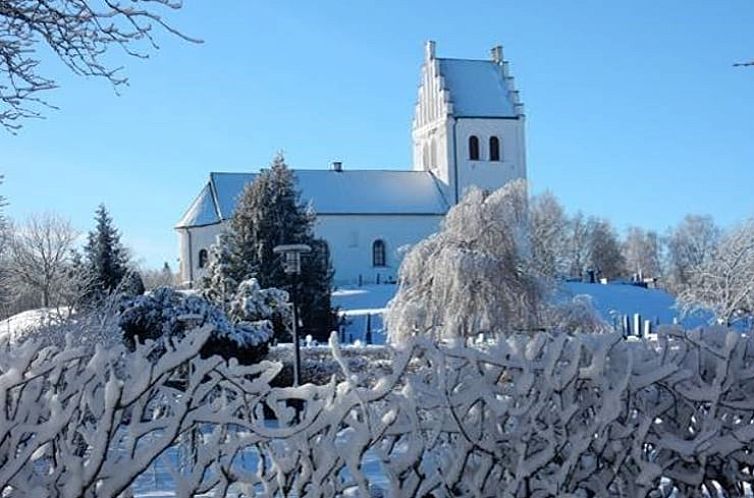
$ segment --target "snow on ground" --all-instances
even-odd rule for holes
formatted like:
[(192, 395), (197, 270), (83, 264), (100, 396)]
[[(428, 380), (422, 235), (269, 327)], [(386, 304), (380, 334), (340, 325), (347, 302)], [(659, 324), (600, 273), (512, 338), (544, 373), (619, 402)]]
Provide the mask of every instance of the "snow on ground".
[[(398, 287), (394, 284), (371, 284), (358, 287), (349, 287), (335, 290), (331, 299), (334, 306), (339, 308), (339, 314), (344, 322), (341, 332), (341, 342), (347, 342), (351, 343), (357, 340), (365, 343), (370, 342), (374, 344), (384, 344), (386, 339), (384, 331), (382, 318), (388, 302), (393, 298)], [(367, 341), (367, 330), (371, 330), (371, 341)]]
[(12, 342), (24, 336), (25, 333), (36, 328), (49, 323), (68, 313), (67, 308), (38, 308), (40, 309), (28, 310), (12, 316), (4, 320), (0, 321), (0, 338), (9, 337)]
[[(568, 299), (580, 294), (591, 295), (593, 305), (606, 322), (618, 325), (624, 315), (632, 316), (636, 313), (640, 314), (643, 320), (650, 320), (655, 324), (671, 324), (677, 321), (688, 327), (695, 327), (706, 323), (709, 317), (705, 316), (697, 316), (681, 319), (672, 295), (661, 289), (650, 289), (623, 283), (606, 284), (575, 282), (564, 282), (557, 295), (557, 299)], [(383, 344), (385, 340), (382, 317), (388, 303), (397, 292), (397, 284), (372, 284), (359, 287), (348, 287), (336, 290), (333, 294), (333, 305), (339, 307), (340, 315), (346, 320), (341, 335), (342, 342), (366, 341), (367, 330), (371, 328), (372, 344)]]
[(604, 320), (612, 324), (623, 315), (631, 316), (636, 313), (640, 314), (643, 320), (650, 320), (656, 324), (673, 324), (675, 320), (688, 327), (695, 327), (706, 323), (709, 317), (703, 316), (697, 316), (681, 319), (680, 314), (675, 307), (675, 298), (664, 290), (645, 288), (639, 286), (622, 283), (606, 284), (594, 284), (579, 282), (566, 282), (560, 292), (559, 297), (571, 297), (581, 294), (589, 295), (592, 299), (592, 303)]

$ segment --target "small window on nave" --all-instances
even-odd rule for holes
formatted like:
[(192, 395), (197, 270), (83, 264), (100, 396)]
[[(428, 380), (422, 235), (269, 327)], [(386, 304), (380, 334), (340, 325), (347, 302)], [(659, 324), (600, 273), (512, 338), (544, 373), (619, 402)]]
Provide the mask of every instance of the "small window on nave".
[(489, 155), (490, 161), (500, 161), (500, 143), (498, 137), (492, 135), (489, 140)]
[(208, 263), (208, 253), (206, 249), (201, 249), (198, 254), (198, 266), (200, 269), (206, 267)]
[(480, 160), (480, 146), (478, 137), (474, 135), (469, 137), (469, 160)]
[(380, 239), (374, 241), (372, 249), (373, 249), (373, 266), (378, 267), (382, 267), (386, 266), (386, 251), (385, 242)]

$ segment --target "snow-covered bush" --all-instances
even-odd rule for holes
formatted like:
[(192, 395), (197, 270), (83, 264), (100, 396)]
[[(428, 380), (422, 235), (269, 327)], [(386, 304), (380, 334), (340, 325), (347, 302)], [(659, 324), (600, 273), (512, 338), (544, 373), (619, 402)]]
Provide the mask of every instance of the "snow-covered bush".
[(572, 333), (576, 332), (593, 333), (605, 333), (613, 331), (613, 327), (602, 318), (600, 314), (593, 305), (593, 298), (589, 295), (581, 294), (575, 296), (569, 300), (554, 304), (548, 308), (547, 318), (548, 330), (562, 331)]
[(292, 324), (292, 309), (287, 291), (275, 288), (262, 289), (256, 278), (251, 278), (240, 283), (236, 291), (232, 296), (229, 303), (228, 315), (232, 322), (236, 323), (249, 322), (254, 323), (265, 320), (270, 321), (275, 332), (275, 340), (288, 340), (290, 336), (290, 331)]
[(243, 363), (248, 364), (257, 362), (267, 353), (269, 344), (273, 336), (272, 315), (252, 321), (241, 319), (245, 317), (252, 319), (259, 316), (243, 315), (236, 315), (236, 320), (232, 320), (218, 307), (210, 303), (204, 297), (194, 294), (185, 294), (168, 287), (161, 287), (148, 294), (125, 300), (121, 303), (118, 318), (126, 344), (132, 346), (138, 341), (152, 340), (163, 345), (177, 337), (182, 337), (188, 330), (210, 324), (212, 332), (202, 351), (203, 356), (218, 354), (225, 358), (236, 358)]
[(439, 232), (414, 246), (404, 258), (399, 275), (400, 287), (386, 314), (386, 320), (390, 341), (395, 344), (404, 342), (414, 334), (430, 334), (438, 338), (466, 337), (480, 333), (504, 333), (541, 328), (546, 280), (534, 263), (530, 248), (525, 181), (515, 181), (490, 194), (477, 189), (470, 190), (462, 200), (448, 212)]

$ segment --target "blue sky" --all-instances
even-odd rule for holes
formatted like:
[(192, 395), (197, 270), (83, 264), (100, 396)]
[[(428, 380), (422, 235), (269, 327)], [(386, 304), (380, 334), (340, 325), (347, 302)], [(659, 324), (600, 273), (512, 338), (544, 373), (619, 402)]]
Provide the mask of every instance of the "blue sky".
[(124, 65), (131, 84), (117, 96), (105, 82), (74, 77), (53, 60), (43, 70), (60, 81), (61, 88), (46, 96), (61, 109), (48, 112), (45, 120), (28, 122), (16, 137), (0, 131), (0, 172), (6, 177), (0, 191), (11, 204), (5, 209), (14, 219), (49, 209), (69, 216), (77, 228), (88, 231), (96, 205), (105, 201), (136, 257), (150, 267), (168, 261), (176, 268), (177, 242), (172, 227), (212, 171), (247, 171), (266, 166), (277, 150), (283, 150), (291, 167), (324, 168), (333, 160), (342, 160), (346, 168), (408, 168), (410, 164), (410, 127), (425, 39), (436, 39), (438, 56), (487, 58), (490, 46), (501, 43), (526, 107), (529, 176), (533, 191), (552, 190), (569, 210), (609, 217), (620, 229), (632, 224), (662, 230), (678, 222), (686, 213), (710, 213), (723, 225), (754, 216), (754, 68), (732, 68), (734, 62), (754, 59), (754, 1), (536, 1), (454, 2), (449, 1), (255, 2), (247, 0), (185, 1), (184, 9), (169, 16), (175, 26), (205, 42), (197, 46), (160, 34), (160, 49), (145, 61), (114, 55), (111, 62)]

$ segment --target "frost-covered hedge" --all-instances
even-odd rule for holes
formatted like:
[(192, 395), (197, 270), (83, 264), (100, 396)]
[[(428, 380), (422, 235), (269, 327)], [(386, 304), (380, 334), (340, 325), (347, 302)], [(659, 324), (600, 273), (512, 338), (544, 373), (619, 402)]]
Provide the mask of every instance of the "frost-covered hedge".
[[(754, 457), (754, 343), (752, 338), (715, 328), (687, 332), (670, 328), (661, 330), (655, 342), (626, 342), (619, 334), (589, 335), (545, 334), (504, 339), (473, 348), (460, 342), (438, 345), (420, 337), (409, 340), (401, 350), (388, 350), (391, 368), (373, 383), (368, 372), (353, 371), (342, 351), (333, 343), (333, 357), (343, 370), (344, 381), (290, 388), (270, 388), (282, 365), (273, 361), (245, 367), (216, 358), (203, 359), (198, 355), (211, 330), (192, 331), (165, 343), (166, 352), (153, 364), (153, 344), (136, 344), (133, 352), (124, 347), (100, 349), (92, 357), (84, 348), (40, 348), (31, 340), (18, 346), (0, 345), (0, 496), (114, 496), (124, 491), (157, 460), (166, 461), (174, 477), (176, 494), (185, 497), (215, 489), (215, 495), (332, 497), (374, 495), (381, 489), (384, 496), (622, 497), (663, 496), (741, 496), (746, 494)], [(292, 407), (304, 405), (298, 416)]]
[[(341, 356), (349, 371), (362, 375), (365, 383), (373, 382), (387, 374), (392, 373), (392, 352), (389, 347), (381, 345), (343, 345), (341, 349)], [(329, 346), (301, 347), (301, 369), (302, 383), (327, 384), (334, 377), (338, 382), (346, 380), (340, 363), (335, 359)], [(291, 344), (282, 344), (270, 348), (266, 359), (282, 363), (282, 370), (274, 382), (276, 386), (286, 387), (292, 385), (293, 375), (293, 349)]]

